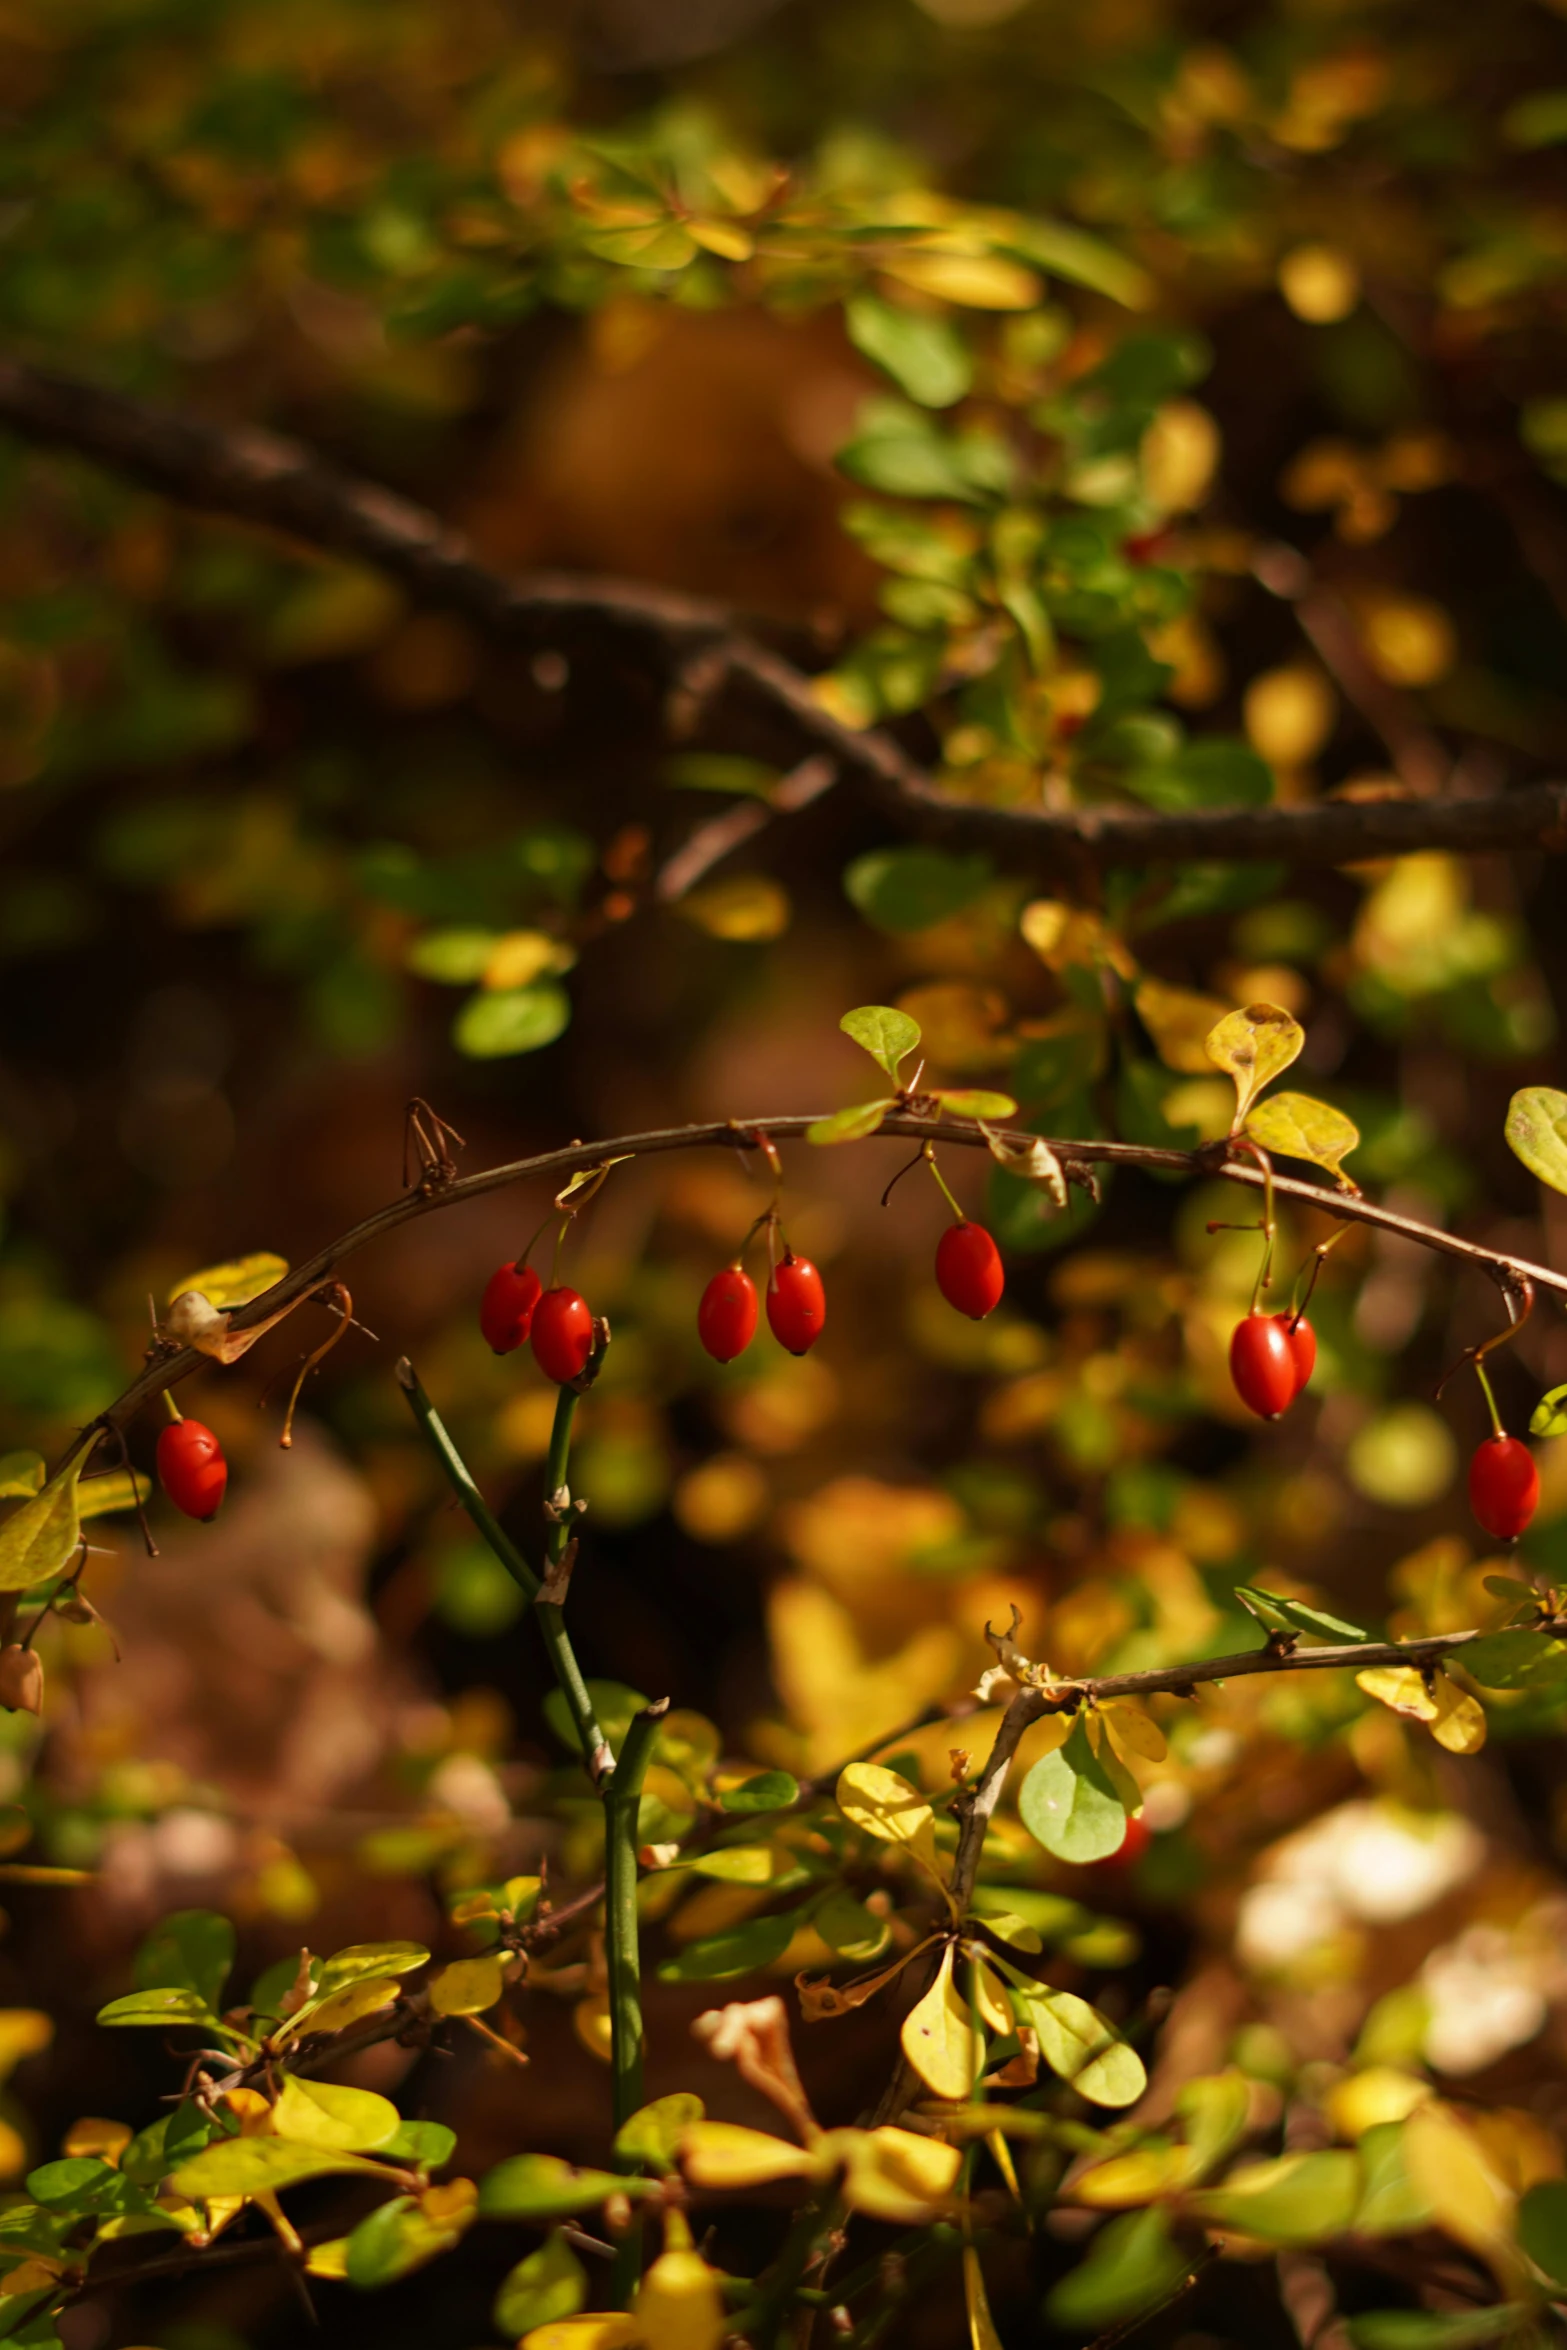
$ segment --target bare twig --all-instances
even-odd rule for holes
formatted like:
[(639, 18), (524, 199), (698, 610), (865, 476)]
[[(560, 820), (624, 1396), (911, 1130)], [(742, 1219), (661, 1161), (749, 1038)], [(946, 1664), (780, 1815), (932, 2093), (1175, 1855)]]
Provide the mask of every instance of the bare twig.
[[(1211, 859), (1341, 863), (1435, 847), (1461, 852), (1567, 846), (1567, 784), (1546, 783), (1483, 795), (1162, 814), (1133, 806), (1063, 810), (971, 802), (944, 789), (885, 731), (845, 727), (820, 703), (807, 674), (747, 635), (728, 606), (645, 584), (544, 572), (509, 578), (481, 564), (462, 535), (407, 499), (330, 466), (293, 441), (254, 426), (224, 426), (9, 358), (0, 359), (0, 424), (100, 463), (195, 510), (235, 517), (376, 566), (424, 602), (459, 612), (490, 639), (554, 649), (564, 643), (598, 646), (637, 658), (678, 694), (699, 671), (738, 690), (754, 704), (784, 759), (802, 766), (821, 756), (870, 795), (893, 820), (1037, 857), (1070, 850), (1099, 863)], [(1295, 550), (1269, 549), (1259, 559), (1259, 578), (1298, 608), (1304, 629), (1347, 693), (1388, 742), (1396, 767), (1417, 795), (1436, 794), (1450, 771), (1436, 739), (1366, 664), (1347, 615), (1311, 579)], [(747, 807), (729, 846), (756, 830), (757, 812)], [(674, 898), (692, 883), (667, 884), (667, 867), (660, 894)]]

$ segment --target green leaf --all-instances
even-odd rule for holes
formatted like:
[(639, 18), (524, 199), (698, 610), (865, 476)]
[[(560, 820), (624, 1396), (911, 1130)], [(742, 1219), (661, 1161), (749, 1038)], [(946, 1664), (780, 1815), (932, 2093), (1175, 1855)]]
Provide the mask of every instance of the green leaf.
[(889, 375), (906, 395), (928, 408), (945, 408), (963, 397), (971, 388), (974, 364), (962, 337), (950, 320), (937, 314), (912, 311), (895, 306), (864, 291), (851, 297), (845, 306), (845, 317), (851, 343)]
[(1365, 2313), (1347, 2322), (1347, 2335), (1356, 2350), (1478, 2350), (1478, 2346), (1504, 2339), (1528, 2319), (1531, 2312), (1528, 2304), (1510, 2303), (1473, 2311), (1441, 2314), (1406, 2310)]
[(456, 2146), (456, 2133), (446, 2125), (427, 2120), (402, 2120), (392, 2136), (380, 2144), (375, 2150), (385, 2161), (414, 2165), (425, 2170), (440, 2169), (450, 2160)]
[(1530, 1418), (1530, 1433), (1536, 1437), (1553, 1437), (1567, 1433), (1567, 1384), (1548, 1391), (1540, 1400)]
[(1008, 223), (1004, 247), (1037, 264), (1050, 275), (1099, 293), (1127, 308), (1143, 309), (1154, 299), (1155, 283), (1140, 265), (1104, 240), (1074, 226), (1030, 216)]
[(773, 1963), (786, 1950), (800, 1922), (798, 1912), (790, 1912), (747, 1920), (714, 1935), (695, 1941), (658, 1969), (658, 1980), (665, 1982), (716, 1980), (742, 1974)]
[(176, 2192), (196, 2201), (281, 2190), (309, 2179), (338, 2174), (386, 2178), (382, 2166), (353, 2153), (293, 2143), (276, 2136), (228, 2138), (211, 2144), (178, 2167), (172, 2175)]
[(922, 1032), (918, 1022), (905, 1012), (889, 1006), (869, 1005), (855, 1008), (843, 1016), (839, 1023), (840, 1030), (869, 1054), (895, 1086), (899, 1085), (901, 1063), (920, 1045)]
[(1004, 440), (988, 429), (944, 433), (929, 416), (894, 399), (874, 399), (862, 405), (854, 438), (836, 453), (838, 469), (857, 485), (898, 498), (941, 500), (984, 505), (1008, 495), (1016, 476), (1016, 461)]
[(147, 2200), (135, 2184), (125, 2179), (115, 2167), (98, 2157), (68, 2157), (41, 2166), (28, 2174), (25, 2188), (34, 2201), (52, 2210), (82, 2213), (145, 2209)]
[(953, 1115), (983, 1121), (1009, 1118), (1017, 1114), (1018, 1104), (1011, 1096), (986, 1089), (937, 1087), (931, 1089), (945, 1111)]
[(1044, 2062), (1088, 2101), (1112, 2109), (1131, 2105), (1147, 2087), (1145, 2068), (1136, 2052), (1121, 2040), (1109, 2020), (1075, 1994), (1030, 1986), (1026, 1993), (1029, 2018), (1035, 2030)]
[(1019, 1812), (1026, 1828), (1056, 1859), (1081, 1864), (1107, 1858), (1119, 1850), (1126, 1833), (1126, 1811), (1110, 1777), (1090, 1747), (1084, 1723), (1079, 1718), (1064, 1746), (1038, 1760), (1024, 1779), (1019, 1798)]
[(622, 2160), (667, 2177), (676, 2169), (679, 2143), (686, 2129), (704, 2118), (705, 2107), (701, 2098), (691, 2093), (677, 2092), (660, 2098), (640, 2108), (618, 2129), (613, 2142), (615, 2154)]
[(799, 1782), (788, 1772), (775, 1770), (759, 1774), (719, 1793), (718, 1800), (721, 1809), (732, 1814), (760, 1813), (789, 1808), (799, 1799)]
[(1188, 744), (1169, 762), (1128, 770), (1121, 779), (1126, 789), (1147, 805), (1164, 814), (1214, 807), (1254, 807), (1266, 805), (1273, 797), (1272, 768), (1243, 742), (1205, 738)]
[(473, 2204), (448, 2219), (432, 2219), (415, 2198), (396, 2197), (378, 2207), (359, 2223), (347, 2239), (346, 2280), (359, 2289), (376, 2289), (407, 2275), (454, 2246), (477, 2215)]
[(383, 2149), (398, 2132), (401, 2118), (392, 2102), (374, 2092), (286, 2075), (273, 2109), (273, 2123), (277, 2136), (318, 2147), (362, 2153)]
[(558, 2158), (539, 2154), (525, 2154), (508, 2158), (490, 2171), (480, 2184), (478, 2212), (484, 2217), (532, 2220), (567, 2216), (598, 2206), (614, 2193), (637, 2194), (652, 2191), (651, 2184), (596, 2170), (578, 2170)]
[(1054, 2286), (1046, 2302), (1046, 2313), (1054, 2325), (1080, 2336), (1095, 2334), (1155, 2308), (1182, 2285), (1192, 2270), (1189, 2253), (1171, 2240), (1165, 2214), (1158, 2205), (1111, 2219), (1094, 2237), (1084, 2262)]
[(1567, 1094), (1548, 1087), (1531, 1087), (1516, 1092), (1511, 1099), (1504, 1130), (1507, 1143), (1529, 1171), (1549, 1187), (1567, 1194)]
[(1485, 1688), (1512, 1689), (1547, 1687), (1567, 1679), (1567, 1647), (1533, 1629), (1519, 1628), (1495, 1632), (1464, 1644), (1452, 1660)]
[(1268, 2243), (1305, 2244), (1328, 2241), (1348, 2230), (1360, 2197), (1362, 2179), (1358, 2156), (1349, 2150), (1286, 2155), (1245, 2165), (1220, 2186), (1194, 2196), (1193, 2205), (1209, 2223), (1232, 2228)]
[(200, 1909), (173, 1913), (162, 1921), (141, 1944), (134, 1961), (133, 1978), (139, 1989), (176, 1988), (190, 1991), (209, 2008), (220, 2008), (223, 1989), (233, 1964), (236, 1945), (235, 1930), (226, 1916)]
[(128, 1468), (115, 1470), (83, 1479), (78, 1489), (78, 1512), (83, 1522), (109, 1514), (134, 1508), (139, 1502), (145, 1504), (152, 1490), (150, 1480)]
[(323, 1962), (315, 1996), (325, 1998), (349, 1983), (367, 1978), (400, 1975), (413, 1971), (429, 1962), (431, 1954), (422, 1944), (410, 1941), (391, 1940), (347, 1946)]
[(1342, 1160), (1359, 1145), (1361, 1135), (1351, 1120), (1330, 1105), (1297, 1093), (1286, 1091), (1256, 1105), (1247, 1116), (1245, 1132), (1265, 1149), (1320, 1165), (1337, 1179), (1342, 1179)]
[(1234, 1594), (1237, 1600), (1270, 1629), (1312, 1633), (1321, 1637), (1330, 1645), (1365, 1642), (1370, 1636), (1364, 1629), (1296, 1600), (1273, 1594), (1256, 1587), (1237, 1585)]
[(211, 2007), (192, 1990), (175, 1988), (161, 1989), (155, 1988), (131, 1993), (110, 2003), (98, 2012), (96, 2020), (100, 2026), (167, 2028), (173, 2025), (194, 2024), (211, 2031), (219, 2028), (219, 2019)]
[(988, 887), (994, 875), (991, 859), (980, 851), (959, 857), (933, 848), (911, 847), (874, 850), (853, 861), (844, 875), (844, 887), (851, 901), (870, 922), (894, 934), (925, 930), (961, 911)]
[(406, 967), (416, 975), (441, 985), (475, 985), (483, 976), (501, 934), (491, 929), (472, 926), (449, 926), (428, 931), (410, 943), (404, 956)]
[(46, 1464), (42, 1456), (34, 1452), (23, 1450), (0, 1456), (0, 1499), (28, 1498), (41, 1492), (46, 1478)]
[(520, 988), (478, 992), (467, 1000), (453, 1024), (452, 1037), (457, 1050), (470, 1058), (498, 1058), (533, 1052), (553, 1043), (567, 1028), (571, 1014), (570, 997), (556, 981), (541, 980)]
[(134, 2137), (121, 2153), (119, 2165), (121, 2175), (142, 2186), (155, 2186), (162, 2178), (222, 2134), (215, 2122), (190, 2100), (186, 2100)]
[(664, 758), (659, 764), (660, 780), (672, 787), (768, 799), (782, 776), (776, 767), (754, 759), (733, 754), (706, 752), (684, 752)]
[(1199, 2176), (1222, 2160), (1246, 2133), (1252, 2102), (1251, 2084), (1241, 2071), (1230, 2070), (1220, 2074), (1199, 2077), (1187, 2082), (1177, 2094), (1176, 2107)]
[[(648, 1705), (648, 1698), (623, 1683), (589, 1678), (586, 1685), (594, 1714), (613, 1753), (618, 1754), (632, 1719)], [(554, 1687), (542, 1701), (542, 1713), (549, 1728), (564, 1747), (576, 1754), (579, 1750), (574, 1721), (562, 1692)]]
[(575, 2315), (587, 2299), (587, 2279), (584, 2269), (559, 2231), (554, 2231), (540, 2248), (519, 2261), (501, 2282), (491, 2312), (498, 2331), (513, 2340), (538, 2327)]
[(1532, 92), (1509, 107), (1502, 120), (1502, 132), (1509, 144), (1524, 149), (1534, 149), (1567, 141), (1567, 89), (1556, 88)]
[(816, 1145), (833, 1145), (864, 1138), (879, 1128), (888, 1110), (895, 1106), (895, 1099), (890, 1097), (850, 1106), (813, 1122), (806, 1130), (806, 1139)]
[(0, 1591), (23, 1591), (64, 1571), (80, 1543), (78, 1486), (86, 1456), (85, 1451), (0, 1524)]
[(1549, 2277), (1560, 2284), (1567, 2284), (1567, 2181), (1551, 2179), (1533, 2185), (1523, 2196), (1518, 2207), (1518, 2237), (1529, 2258)]

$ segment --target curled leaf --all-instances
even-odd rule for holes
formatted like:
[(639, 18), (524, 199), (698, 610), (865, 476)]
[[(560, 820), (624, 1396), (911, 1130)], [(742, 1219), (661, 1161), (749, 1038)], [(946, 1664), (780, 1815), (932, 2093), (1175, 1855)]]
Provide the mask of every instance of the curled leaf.
[(1019, 1138), (1001, 1133), (983, 1118), (978, 1121), (992, 1157), (1005, 1172), (1048, 1193), (1057, 1208), (1063, 1211), (1067, 1205), (1067, 1180), (1060, 1161), (1048, 1144), (1040, 1137)]
[(1261, 1001), (1231, 1013), (1217, 1023), (1203, 1041), (1208, 1060), (1233, 1078), (1237, 1092), (1236, 1129), (1244, 1125), (1258, 1093), (1297, 1059), (1304, 1042), (1304, 1030), (1288, 1012), (1277, 1006)]
[(1332, 1106), (1300, 1093), (1285, 1092), (1256, 1105), (1245, 1118), (1245, 1132), (1265, 1149), (1322, 1166), (1342, 1184), (1349, 1183), (1342, 1170), (1342, 1160), (1360, 1144), (1359, 1130), (1349, 1118)]

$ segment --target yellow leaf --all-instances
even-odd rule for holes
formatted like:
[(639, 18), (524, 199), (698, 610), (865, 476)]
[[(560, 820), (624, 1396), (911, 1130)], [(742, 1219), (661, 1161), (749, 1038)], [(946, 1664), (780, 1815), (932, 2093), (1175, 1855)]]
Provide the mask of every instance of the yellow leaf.
[(1357, 1686), (1393, 1711), (1428, 1724), (1434, 1737), (1448, 1750), (1458, 1753), (1476, 1752), (1485, 1744), (1486, 1724), (1483, 1708), (1437, 1670), (1429, 1681), (1413, 1667), (1392, 1667), (1366, 1670), (1356, 1675)]
[(1472, 1754), (1484, 1747), (1487, 1734), (1487, 1722), (1483, 1708), (1476, 1698), (1460, 1690), (1444, 1673), (1438, 1673), (1434, 1686), (1436, 1712), (1431, 1724), (1432, 1735), (1445, 1749), (1457, 1754)]
[(308, 2249), (305, 2265), (308, 2274), (331, 2279), (344, 2280), (347, 2275), (348, 2237), (340, 2237), (315, 2244)]
[(1245, 1118), (1245, 1132), (1266, 1150), (1321, 1165), (1343, 1184), (1342, 1160), (1361, 1143), (1359, 1130), (1348, 1117), (1330, 1105), (1296, 1092), (1284, 1092), (1256, 1105)]
[(607, 2313), (599, 2315), (586, 2315), (557, 2320), (531, 2330), (519, 2343), (518, 2350), (626, 2350), (640, 2339), (637, 2320), (626, 2313)]
[(846, 1766), (837, 1782), (836, 1797), (839, 1808), (853, 1825), (877, 1839), (912, 1847), (933, 1871), (936, 1866), (933, 1809), (903, 1776), (878, 1764), (858, 1762)]
[(307, 2006), (280, 2028), (283, 2034), (338, 2032), (392, 2005), (400, 1994), (401, 1986), (393, 1977), (366, 1977), (348, 1984), (314, 2005)]
[(907, 2227), (928, 2222), (949, 2202), (956, 2189), (962, 2159), (960, 2150), (939, 2140), (893, 2127), (882, 2127), (872, 2131), (845, 2129), (828, 2133), (817, 2148), (819, 2158), (844, 2165), (844, 2197), (852, 2209), (890, 2224)]
[(22, 1591), (63, 1571), (81, 1541), (77, 1490), (86, 1454), (79, 1454), (74, 1462), (48, 1482), (32, 1499), (26, 1501), (0, 1524), (0, 1591)]
[(612, 2058), (612, 2031), (610, 2011), (607, 1996), (599, 1994), (581, 2000), (573, 2010), (573, 2027), (579, 2040), (589, 2053), (607, 2064)]
[(884, 264), (886, 275), (939, 299), (968, 307), (1006, 311), (1034, 309), (1042, 299), (1041, 281), (1033, 271), (1012, 260), (996, 254), (966, 254), (925, 250), (905, 253)]
[(537, 930), (518, 930), (505, 933), (494, 941), (485, 960), (481, 983), (486, 990), (498, 991), (527, 986), (538, 977), (570, 969), (575, 960), (574, 952), (561, 941)]
[(694, 2185), (712, 2189), (749, 2188), (790, 2177), (809, 2176), (817, 2166), (812, 2154), (788, 2141), (739, 2125), (705, 2120), (692, 2124), (680, 2141), (685, 2171)]
[(368, 2152), (381, 2146), (397, 2132), (402, 2119), (391, 2101), (373, 2092), (287, 2075), (271, 2112), (272, 2127), (277, 2135), (302, 2143), (355, 2152)]
[(644, 2350), (717, 2350), (728, 2328), (717, 2275), (694, 2250), (667, 2250), (651, 2265), (636, 2294), (635, 2314)]
[(459, 2177), (426, 2189), (419, 2199), (420, 2214), (434, 2226), (443, 2228), (466, 2227), (477, 2212), (479, 2193), (476, 2182), (466, 2177)]
[(1379, 674), (1393, 684), (1420, 689), (1434, 684), (1449, 671), (1457, 657), (1458, 641), (1454, 624), (1442, 605), (1419, 597), (1390, 597), (1379, 600), (1363, 615), (1361, 625), (1367, 653)]
[(1434, 2094), (1429, 2083), (1419, 2076), (1388, 2066), (1372, 2066), (1344, 2078), (1330, 2090), (1324, 2102), (1327, 2113), (1341, 2136), (1358, 2141), (1367, 2130), (1385, 2123), (1401, 2121)]
[(1024, 941), (1046, 967), (1057, 973), (1073, 965), (1092, 969), (1103, 962), (1129, 982), (1137, 976), (1137, 967), (1120, 938), (1097, 914), (1053, 900), (1036, 900), (1024, 907), (1019, 924)]
[(1277, 275), (1280, 291), (1293, 313), (1307, 323), (1334, 323), (1348, 316), (1356, 308), (1360, 297), (1360, 274), (1354, 259), (1340, 248), (1318, 243), (1308, 243), (1293, 248), (1280, 259)]
[(1003, 1982), (993, 1967), (983, 1960), (974, 1960), (973, 1965), (974, 2005), (983, 2024), (992, 2032), (1001, 2037), (1009, 2035), (1014, 2029), (1014, 2020)]
[(1356, 1675), (1356, 1683), (1363, 1691), (1394, 1711), (1425, 1721), (1434, 1720), (1436, 1709), (1435, 1702), (1421, 1674), (1411, 1667), (1386, 1667), (1364, 1670)]
[(287, 1260), (277, 1254), (262, 1251), (204, 1268), (183, 1278), (166, 1292), (166, 1303), (172, 1305), (182, 1294), (197, 1291), (218, 1309), (232, 1309), (252, 1301), (274, 1285), (289, 1269)]
[(1331, 734), (1337, 715), (1337, 697), (1320, 671), (1304, 663), (1294, 663), (1259, 674), (1247, 688), (1243, 700), (1243, 717), (1246, 735), (1258, 753), (1276, 767), (1297, 768), (1314, 758)]
[(699, 246), (721, 258), (739, 262), (749, 259), (755, 247), (748, 232), (735, 223), (716, 220), (690, 220), (685, 224), (689, 234)]
[(145, 1502), (151, 1491), (150, 1481), (132, 1470), (120, 1469), (83, 1480), (78, 1489), (78, 1514), (83, 1521), (135, 1507), (138, 1500)]
[(905, 2019), (900, 2036), (903, 2051), (913, 2069), (936, 2097), (955, 2101), (971, 2096), (983, 2060), (984, 2042), (955, 1983), (953, 1948), (945, 1951), (934, 1983)]
[(83, 2117), (71, 2125), (61, 2141), (61, 2155), (74, 2158), (98, 2156), (112, 2165), (117, 2165), (119, 2156), (134, 2134), (129, 2125), (117, 2120), (94, 2117)]
[(1212, 1066), (1204, 1042), (1226, 1012), (1226, 1005), (1216, 998), (1145, 976), (1137, 985), (1134, 997), (1136, 1012), (1152, 1038), (1161, 1060), (1170, 1068), (1184, 1074), (1207, 1076)]
[(788, 927), (791, 911), (789, 896), (781, 885), (766, 875), (735, 875), (693, 891), (678, 902), (678, 912), (711, 936), (731, 942), (756, 942), (778, 938)]
[(1237, 1091), (1236, 1127), (1243, 1124), (1259, 1092), (1295, 1060), (1304, 1044), (1304, 1033), (1298, 1022), (1282, 1008), (1268, 1003), (1255, 1003), (1229, 1014), (1215, 1025), (1204, 1041), (1208, 1060), (1232, 1077)]
[(505, 1987), (501, 1961), (494, 1953), (488, 1953), (480, 1957), (452, 1962), (433, 1976), (427, 1986), (431, 2005), (437, 2014), (455, 2016), (477, 2014), (495, 2005), (502, 1995)]
[(1481, 2256), (1504, 2281), (1517, 2276), (1521, 2263), (1512, 2243), (1515, 2198), (1473, 2134), (1450, 2106), (1433, 2100), (1418, 2107), (1404, 2125), (1401, 2147), (1405, 2168), (1414, 2187), (1430, 2206), (1438, 2222), (1454, 2240)]
[(1194, 509), (1205, 500), (1220, 458), (1221, 440), (1218, 426), (1207, 410), (1191, 400), (1176, 400), (1161, 407), (1144, 433), (1140, 451), (1143, 488), (1148, 503), (1161, 515)]
[(1138, 2208), (1177, 2192), (1196, 2177), (1200, 2165), (1191, 2148), (1158, 2141), (1112, 2157), (1081, 2174), (1067, 2191), (1072, 2200), (1096, 2209)]
[(1135, 1704), (1112, 1701), (1099, 1709), (1113, 1742), (1119, 1747), (1154, 1763), (1162, 1761), (1168, 1752), (1167, 1743), (1161, 1730), (1146, 1712)]
[(971, 2350), (1003, 2350), (990, 2310), (978, 2253), (972, 2243), (965, 2243), (963, 2251), (963, 2273)]

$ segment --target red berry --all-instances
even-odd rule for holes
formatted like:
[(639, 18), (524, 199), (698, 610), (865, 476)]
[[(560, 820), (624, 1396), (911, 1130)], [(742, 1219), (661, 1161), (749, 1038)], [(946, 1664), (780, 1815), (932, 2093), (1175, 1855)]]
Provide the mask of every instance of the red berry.
[(728, 1363), (743, 1353), (754, 1337), (758, 1315), (758, 1301), (753, 1282), (740, 1266), (729, 1266), (714, 1275), (704, 1291), (698, 1310), (698, 1331), (703, 1347), (717, 1362)]
[(767, 1317), (773, 1333), (789, 1352), (804, 1356), (820, 1334), (825, 1322), (825, 1297), (820, 1274), (810, 1261), (787, 1252), (772, 1274), (766, 1296)]
[(1282, 1318), (1252, 1313), (1237, 1325), (1231, 1339), (1230, 1364), (1233, 1383), (1242, 1401), (1256, 1414), (1270, 1420), (1278, 1418), (1298, 1393), (1298, 1370), (1294, 1349)]
[(1496, 1540), (1512, 1540), (1524, 1532), (1533, 1518), (1539, 1498), (1539, 1474), (1535, 1460), (1524, 1443), (1510, 1436), (1493, 1434), (1479, 1445), (1469, 1467), (1469, 1495), (1474, 1516), (1483, 1529)]
[(1157, 562), (1171, 543), (1172, 535), (1166, 528), (1131, 535), (1122, 542), (1122, 552), (1127, 561), (1136, 566), (1148, 565)]
[(591, 1312), (581, 1294), (568, 1287), (557, 1287), (543, 1293), (534, 1309), (531, 1328), (531, 1339), (534, 1356), (545, 1375), (560, 1385), (577, 1379), (587, 1364), (593, 1346), (593, 1328)]
[(543, 1291), (540, 1277), (525, 1263), (502, 1265), (488, 1280), (480, 1305), (479, 1320), (482, 1334), (497, 1355), (513, 1351), (528, 1338), (535, 1308)]
[(1296, 1320), (1287, 1312), (1276, 1315), (1272, 1318), (1283, 1326), (1295, 1365), (1295, 1393), (1299, 1395), (1309, 1383), (1314, 1371), (1317, 1353), (1317, 1344), (1313, 1327), (1303, 1316)]
[(228, 1469), (218, 1438), (204, 1425), (187, 1417), (166, 1426), (158, 1438), (156, 1453), (158, 1476), (167, 1496), (182, 1513), (206, 1523), (216, 1516), (226, 1489)]
[(937, 1246), (935, 1265), (937, 1283), (945, 1299), (958, 1311), (976, 1320), (985, 1318), (1001, 1300), (1005, 1278), (1001, 1257), (991, 1234), (983, 1227), (964, 1219), (946, 1228)]

